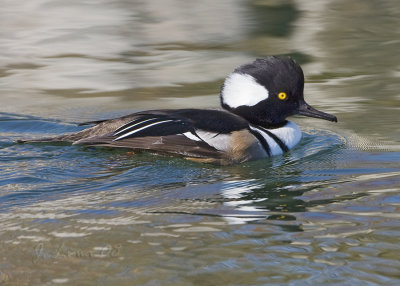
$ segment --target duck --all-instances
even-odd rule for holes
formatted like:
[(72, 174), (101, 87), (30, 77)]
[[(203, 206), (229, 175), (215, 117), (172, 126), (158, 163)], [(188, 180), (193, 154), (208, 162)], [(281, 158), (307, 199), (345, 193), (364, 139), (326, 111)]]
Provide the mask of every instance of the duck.
[(195, 108), (175, 109), (162, 109), (142, 111), (117, 118), (87, 122), (79, 125), (92, 125), (78, 132), (60, 135), (55, 137), (22, 141), (18, 143), (43, 142), (68, 142), (74, 145), (99, 146), (130, 149), (131, 153), (144, 152), (167, 155), (179, 156), (196, 162), (229, 165), (267, 158), (285, 153), (296, 146), (301, 141), (302, 133), (298, 126), (287, 118), (294, 115), (300, 115), (337, 122), (336, 116), (315, 109), (304, 100), (304, 76), (303, 71), (299, 64), (289, 56), (268, 56), (240, 66), (227, 76), (221, 88), (219, 96), (222, 109), (199, 109)]

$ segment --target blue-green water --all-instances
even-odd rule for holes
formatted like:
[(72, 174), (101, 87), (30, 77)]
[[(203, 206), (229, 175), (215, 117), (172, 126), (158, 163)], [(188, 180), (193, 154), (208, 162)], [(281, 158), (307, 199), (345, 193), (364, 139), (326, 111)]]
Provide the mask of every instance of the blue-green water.
[[(340, 285), (397, 285), (400, 281), (400, 192), (399, 47), (400, 7), (396, 1), (211, 1), (206, 0), (189, 3), (176, 0), (164, 1), (91, 1), (70, 2), (51, 0), (3, 3), (1, 10), (0, 49), (0, 285)], [(305, 99), (319, 109), (337, 115), (339, 123), (297, 117), (293, 119), (305, 133), (298, 146), (285, 155), (233, 166), (217, 166), (190, 162), (178, 158), (64, 144), (15, 144), (15, 140), (43, 137), (81, 130), (80, 122), (115, 117), (145, 109), (196, 107), (218, 108), (218, 91), (224, 77), (240, 64), (271, 54), (290, 54), (300, 62), (306, 75)]]

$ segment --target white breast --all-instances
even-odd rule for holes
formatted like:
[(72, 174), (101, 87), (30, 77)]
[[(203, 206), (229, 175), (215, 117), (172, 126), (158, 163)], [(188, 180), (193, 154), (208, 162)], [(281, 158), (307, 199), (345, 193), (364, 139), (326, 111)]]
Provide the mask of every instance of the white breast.
[[(196, 130), (197, 136), (190, 132), (183, 133), (183, 135), (192, 140), (199, 141), (203, 141), (209, 145), (221, 151), (228, 152), (232, 151), (233, 145), (232, 140), (232, 134), (222, 134), (200, 130)], [(295, 123), (289, 121), (286, 125), (280, 128), (272, 129), (267, 130), (272, 133), (277, 137), (290, 149), (294, 147), (300, 141), (301, 137), (301, 131)], [(278, 155), (283, 153), (283, 151), (277, 142), (266, 132), (260, 127), (249, 125), (250, 128), (264, 137), (269, 146), (271, 155)], [(267, 155), (264, 148), (259, 141), (259, 156), (266, 157)], [(251, 133), (248, 133), (249, 136), (252, 136)], [(248, 147), (251, 148), (250, 144)]]
[[(282, 127), (274, 129), (268, 129), (268, 131), (272, 133), (278, 137), (289, 149), (291, 149), (298, 144), (302, 136), (301, 130), (299, 128), (295, 123), (289, 121), (286, 125)], [(262, 135), (267, 142), (270, 148), (271, 155), (278, 155), (284, 153), (280, 147), (272, 137), (270, 136), (259, 127), (250, 125), (250, 128), (255, 131)]]

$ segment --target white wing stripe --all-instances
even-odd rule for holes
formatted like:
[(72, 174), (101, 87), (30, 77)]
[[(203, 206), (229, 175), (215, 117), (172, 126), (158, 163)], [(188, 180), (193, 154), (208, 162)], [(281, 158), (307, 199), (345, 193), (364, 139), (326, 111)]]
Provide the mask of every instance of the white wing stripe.
[(130, 125), (132, 123), (136, 121), (137, 120), (134, 120), (126, 124), (125, 125), (125, 126), (128, 125), (127, 127), (119, 131), (114, 134), (116, 137), (119, 133), (120, 134), (129, 129), (140, 124), (147, 122), (151, 120), (155, 120), (157, 118), (151, 118), (146, 120), (140, 121), (132, 125)]
[(202, 141), (202, 139), (198, 137), (190, 131), (188, 132), (183, 133), (181, 134), (188, 138), (195, 141)]
[(112, 141), (116, 141), (122, 139), (131, 135), (135, 133), (150, 127), (156, 125), (167, 122), (175, 121), (173, 120), (165, 120), (163, 121), (159, 121), (145, 126), (140, 128), (127, 133), (123, 135), (118, 137)]

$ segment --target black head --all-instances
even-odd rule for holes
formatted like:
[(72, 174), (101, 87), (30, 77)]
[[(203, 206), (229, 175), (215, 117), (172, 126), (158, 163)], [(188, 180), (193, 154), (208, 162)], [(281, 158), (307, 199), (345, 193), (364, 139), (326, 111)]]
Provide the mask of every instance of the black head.
[(304, 76), (301, 67), (293, 60), (289, 57), (279, 57), (271, 56), (264, 59), (258, 59), (251, 63), (239, 67), (231, 74), (227, 77), (220, 93), (221, 104), (223, 108), (244, 118), (251, 123), (267, 127), (277, 127), (286, 123), (286, 117), (297, 114), (324, 119), (331, 121), (337, 121), (336, 117), (332, 115), (318, 111), (307, 104), (304, 100), (303, 89), (304, 91)]

